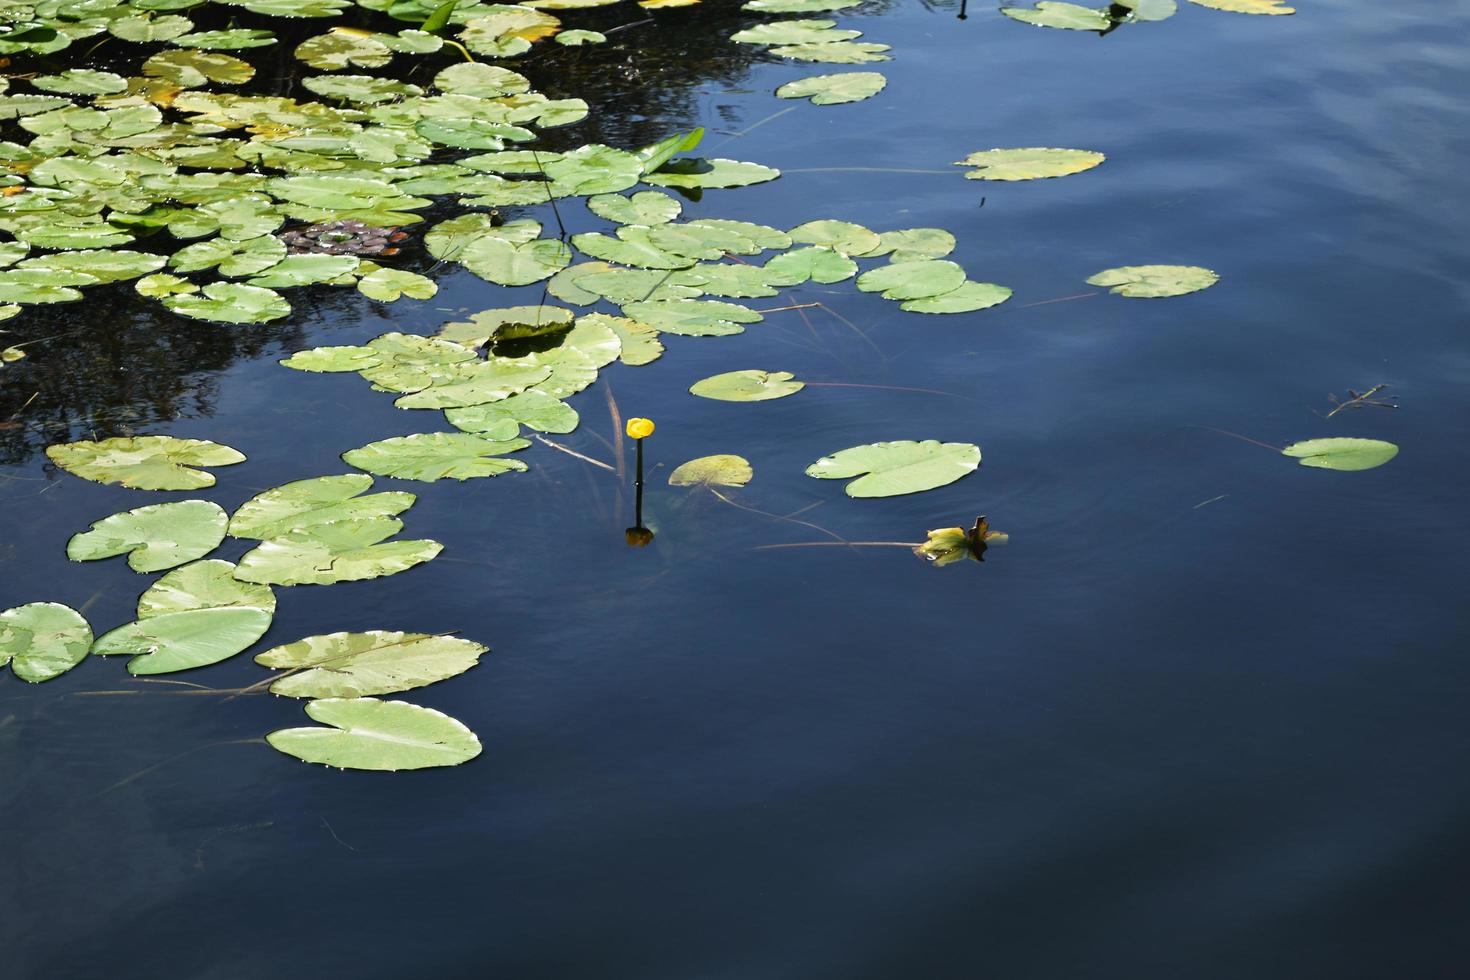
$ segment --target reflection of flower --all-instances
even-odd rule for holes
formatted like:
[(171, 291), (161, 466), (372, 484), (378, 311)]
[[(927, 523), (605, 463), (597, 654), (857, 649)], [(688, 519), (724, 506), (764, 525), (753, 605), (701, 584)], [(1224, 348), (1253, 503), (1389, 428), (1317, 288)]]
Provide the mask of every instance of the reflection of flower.
[(392, 244), (404, 240), (409, 235), (394, 228), (373, 227), (357, 220), (345, 219), (328, 223), (310, 225), (285, 231), (279, 236), (286, 244), (291, 253), (312, 253), (346, 255), (393, 255), (399, 251)]
[(652, 434), (655, 429), (655, 425), (651, 420), (644, 418), (630, 418), (626, 425), (627, 436), (636, 440), (640, 440)]

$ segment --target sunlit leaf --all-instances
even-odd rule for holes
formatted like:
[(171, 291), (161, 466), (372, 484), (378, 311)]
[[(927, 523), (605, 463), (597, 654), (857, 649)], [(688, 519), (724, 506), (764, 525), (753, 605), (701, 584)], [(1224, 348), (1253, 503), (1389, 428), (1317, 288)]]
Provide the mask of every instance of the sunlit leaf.
[(835, 11), (857, 6), (864, 0), (749, 0), (742, 5), (742, 9), (765, 13), (810, 13)]
[(824, 246), (846, 255), (862, 255), (880, 247), (881, 240), (877, 234), (862, 226), (839, 220), (824, 219), (804, 223), (792, 229), (789, 234), (793, 242)]
[(965, 174), (967, 179), (1007, 181), (1015, 181), (1057, 177), (1082, 172), (1097, 166), (1105, 160), (1105, 155), (1093, 151), (1051, 148), (1014, 148), (977, 151), (955, 163), (959, 165), (976, 167)]
[(966, 281), (954, 290), (928, 297), (905, 301), (900, 304), (900, 309), (909, 312), (936, 314), (964, 313), (986, 309), (1006, 301), (1012, 294), (1011, 288), (991, 283)]
[(826, 105), (850, 103), (864, 100), (878, 94), (887, 84), (886, 76), (876, 72), (852, 72), (848, 73), (813, 76), (786, 83), (777, 88), (775, 93), (778, 98), (789, 99), (809, 98), (814, 105)]
[(683, 299), (627, 303), (622, 308), (625, 314), (662, 332), (692, 336), (726, 336), (743, 332), (743, 324), (759, 322), (763, 318), (761, 314), (740, 305), (715, 301), (691, 300)]
[(136, 675), (151, 675), (186, 670), (221, 662), (242, 652), (264, 635), (273, 619), (270, 610), (253, 607), (224, 606), (160, 614), (119, 627), (98, 638), (92, 651), (101, 656), (129, 655), (128, 671)]
[(1219, 279), (1218, 274), (1206, 268), (1193, 266), (1159, 265), (1145, 265), (1113, 268), (1098, 273), (1085, 280), (1091, 285), (1111, 287), (1110, 292), (1124, 296), (1144, 298), (1178, 296), (1202, 290), (1216, 283)]
[(617, 194), (603, 194), (590, 197), (586, 204), (594, 214), (619, 224), (648, 226), (672, 221), (680, 214), (682, 207), (678, 201), (668, 195), (655, 191), (640, 191), (627, 197)]
[(979, 447), (970, 443), (944, 443), (928, 440), (921, 442), (912, 441), (882, 442), (849, 448), (819, 459), (805, 470), (807, 475), (821, 479), (845, 479), (859, 477), (845, 487), (847, 495), (856, 498), (887, 497), (923, 491), (953, 483), (976, 469), (982, 459)]
[(305, 705), (308, 716), (328, 727), (305, 727), (277, 730), (267, 735), (267, 742), (279, 751), (308, 762), (345, 769), (396, 771), (459, 765), (479, 755), (482, 747), (473, 732), (455, 719), (436, 711), (404, 702), (361, 698), (316, 700)]
[(503, 399), (522, 392), (551, 377), (552, 368), (540, 363), (519, 363), (505, 359), (495, 359), (488, 361), (467, 362), (455, 365), (420, 391), (404, 394), (394, 404), (403, 409), (442, 409), (476, 406)]
[(208, 50), (238, 50), (268, 46), (278, 43), (275, 35), (267, 30), (242, 28), (201, 32), (174, 37), (171, 43), (179, 47)]
[(868, 292), (880, 292), (884, 298), (895, 300), (913, 300), (929, 298), (950, 292), (961, 287), (966, 280), (964, 268), (951, 261), (933, 259), (893, 263), (870, 270), (859, 276), (856, 283), (860, 290)]
[(953, 235), (946, 230), (935, 228), (911, 228), (880, 233), (880, 246), (857, 256), (863, 258), (890, 256), (890, 261), (896, 262), (945, 257), (953, 251), (957, 243)]
[(144, 62), (142, 71), (145, 75), (167, 79), (185, 88), (198, 88), (211, 81), (221, 84), (236, 85), (246, 83), (255, 75), (255, 69), (247, 62), (229, 55), (190, 50), (170, 50), (153, 55)]
[(769, 48), (771, 54), (800, 61), (839, 64), (851, 64), (887, 61), (891, 56), (886, 53), (891, 48), (887, 44), (853, 41), (839, 41), (831, 43), (806, 43), (785, 45)]
[(0, 670), (8, 663), (17, 678), (32, 683), (40, 683), (64, 674), (85, 659), (92, 645), (93, 633), (85, 618), (68, 606), (51, 602), (34, 602), (0, 612)]
[(271, 684), (270, 693), (290, 697), (321, 698), (349, 698), (396, 693), (422, 687), (462, 674), (476, 665), (486, 646), (453, 636), (378, 630), (353, 633), (343, 632), (313, 636), (269, 650), (254, 657), (256, 664), (289, 671)]
[(74, 535), (67, 544), (67, 557), (74, 561), (90, 561), (128, 554), (128, 566), (139, 572), (151, 572), (171, 568), (203, 557), (212, 551), (223, 541), (228, 517), (218, 505), (204, 500), (188, 500), (142, 507), (113, 515), (93, 523), (90, 530)]
[(837, 29), (835, 21), (820, 19), (796, 19), (761, 23), (737, 32), (730, 39), (742, 43), (777, 45), (825, 44), (851, 40), (860, 36), (863, 32), (847, 29)]
[(472, 433), (425, 433), (382, 440), (345, 453), (342, 458), (352, 466), (378, 475), (429, 482), (447, 478), (463, 481), (471, 478), (496, 476), (506, 472), (523, 471), (528, 467), (519, 460), (505, 458), (504, 454), (526, 448), (531, 443), (520, 438), (503, 441), (484, 439)]
[(579, 422), (578, 414), (563, 400), (545, 392), (530, 390), (498, 401), (474, 406), (448, 409), (445, 413), (446, 419), (459, 430), (478, 434), (493, 440), (502, 441), (516, 439), (521, 425), (540, 432), (567, 433), (575, 430)]
[(175, 569), (162, 576), (143, 593), (137, 604), (137, 619), (142, 620), (172, 613), (201, 609), (248, 607), (274, 612), (277, 598), (268, 586), (240, 581), (232, 577), (237, 565), (227, 561), (211, 559), (193, 562)]
[(606, 35), (597, 31), (577, 29), (564, 31), (557, 34), (554, 39), (557, 43), (567, 46), (579, 46), (589, 44), (601, 44), (607, 41)]
[(242, 504), (229, 520), (228, 533), (231, 537), (263, 540), (281, 537), (289, 532), (317, 527), (335, 521), (395, 516), (412, 507), (416, 499), (414, 494), (394, 491), (363, 495), (372, 487), (373, 479), (365, 474), (345, 474), (291, 482), (259, 494)]
[(442, 551), (442, 544), (428, 539), (387, 541), (402, 529), (402, 523), (392, 516), (338, 521), (292, 531), (265, 541), (242, 557), (234, 574), (241, 581), (287, 586), (306, 584), (328, 584), (377, 578), (400, 573), (432, 559)]
[(789, 372), (770, 372), (752, 369), (728, 372), (709, 377), (697, 382), (689, 389), (692, 394), (709, 399), (734, 402), (745, 402), (771, 400), (794, 394), (805, 386), (803, 382), (794, 379), (794, 375)]
[(1001, 7), (1001, 13), (1013, 19), (1036, 26), (1101, 32), (1110, 29), (1113, 23), (1106, 8), (1096, 9), (1056, 0), (1041, 0), (1034, 9), (1011, 7)]
[(164, 298), (162, 303), (175, 313), (196, 319), (226, 323), (260, 323), (282, 318), (290, 313), (290, 304), (273, 290), (251, 285), (231, 283), (212, 283), (203, 287), (202, 294), (173, 295)]
[(1295, 13), (1295, 8), (1286, 6), (1282, 0), (1190, 0), (1199, 5), (1220, 10), (1249, 14), (1268, 15), (1285, 15)]
[(77, 95), (94, 95), (121, 92), (127, 90), (127, 81), (121, 76), (111, 72), (80, 68), (73, 68), (54, 75), (37, 75), (30, 80), (32, 86), (43, 91)]
[(669, 162), (656, 172), (645, 174), (642, 180), (653, 185), (688, 189), (699, 188), (707, 189), (741, 187), (772, 180), (780, 176), (780, 171), (763, 165), (725, 159), (681, 158)]
[(356, 372), (379, 366), (382, 362), (376, 351), (371, 348), (355, 346), (339, 346), (335, 347), (322, 347), (300, 351), (281, 361), (282, 365), (298, 370), (316, 373)]
[(494, 98), (530, 91), (530, 81), (523, 75), (507, 69), (480, 63), (461, 63), (443, 69), (434, 78), (434, 86), (441, 91), (484, 98)]
[(145, 490), (192, 490), (215, 485), (215, 475), (192, 467), (232, 465), (244, 461), (246, 457), (232, 448), (204, 440), (180, 439), (169, 436), (141, 436), (53, 445), (47, 448), (46, 455), (57, 466), (77, 476), (97, 483), (114, 484)]
[(1380, 466), (1394, 458), (1399, 453), (1399, 447), (1393, 443), (1373, 439), (1338, 437), (1315, 439), (1294, 443), (1281, 450), (1284, 455), (1295, 458), (1304, 466), (1345, 471), (1357, 471), (1370, 469)]
[(193, 23), (187, 17), (172, 15), (156, 17), (138, 16), (120, 17), (108, 21), (107, 28), (110, 33), (124, 40), (142, 43), (167, 40), (188, 34), (193, 28)]
[(469, 320), (447, 323), (439, 332), (438, 337), (474, 348), (481, 347), (492, 341), (523, 339), (560, 333), (572, 327), (574, 317), (571, 310), (540, 304), (485, 310), (470, 315)]
[(302, 254), (294, 254), (286, 256), (251, 279), (250, 286), (277, 288), (287, 288), (332, 281), (356, 271), (361, 261), (356, 255)]
[(404, 270), (380, 267), (370, 272), (358, 280), (357, 287), (360, 292), (372, 299), (384, 302), (393, 302), (406, 294), (409, 298), (424, 300), (432, 297), (438, 292), (438, 286), (432, 279)]
[(766, 281), (774, 286), (793, 286), (809, 281), (825, 284), (840, 282), (852, 277), (857, 271), (858, 265), (847, 256), (827, 246), (809, 246), (772, 257), (761, 270)]
[(716, 486), (739, 487), (746, 485), (753, 476), (753, 471), (748, 461), (737, 455), (713, 455), (687, 461), (673, 470), (667, 480), (671, 486)]

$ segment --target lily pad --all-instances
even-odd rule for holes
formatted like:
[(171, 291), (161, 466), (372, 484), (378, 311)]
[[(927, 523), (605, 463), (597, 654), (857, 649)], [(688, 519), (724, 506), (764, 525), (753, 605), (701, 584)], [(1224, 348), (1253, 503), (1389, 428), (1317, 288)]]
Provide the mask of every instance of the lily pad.
[(890, 256), (890, 261), (896, 262), (945, 257), (953, 251), (957, 243), (953, 235), (946, 230), (935, 228), (911, 228), (880, 233), (880, 246), (868, 252), (862, 253), (857, 257), (864, 258)]
[(255, 69), (247, 62), (229, 55), (190, 50), (170, 50), (153, 55), (144, 62), (142, 69), (145, 76), (164, 78), (185, 88), (199, 88), (210, 82), (231, 85), (247, 83), (255, 74)]
[(415, 392), (405, 394), (394, 402), (403, 409), (444, 409), (475, 406), (501, 400), (524, 391), (549, 379), (553, 368), (541, 363), (522, 363), (509, 359), (500, 358), (454, 365), (427, 387)]
[(442, 551), (441, 543), (429, 539), (386, 541), (402, 529), (402, 522), (393, 517), (373, 517), (338, 521), (288, 532), (277, 538), (267, 540), (241, 558), (234, 575), (241, 581), (275, 585), (328, 584), (377, 578), (400, 573), (432, 559)]
[(121, 76), (111, 72), (80, 68), (73, 68), (54, 75), (38, 75), (31, 79), (31, 85), (44, 91), (78, 95), (95, 95), (122, 92), (128, 88), (127, 81)]
[(164, 305), (174, 312), (191, 318), (222, 323), (261, 323), (282, 318), (290, 313), (290, 304), (273, 290), (252, 285), (233, 283), (212, 283), (203, 287), (202, 294), (173, 295), (163, 298)]
[(647, 226), (669, 222), (678, 217), (682, 209), (681, 204), (671, 196), (655, 191), (640, 191), (628, 197), (613, 193), (596, 195), (589, 198), (586, 204), (595, 215), (620, 224)]
[(445, 413), (446, 419), (458, 429), (498, 441), (512, 440), (518, 436), (521, 424), (540, 432), (565, 433), (573, 432), (579, 423), (578, 413), (563, 400), (543, 391), (530, 390), (498, 401), (475, 406), (448, 409)]
[(905, 301), (899, 305), (902, 311), (934, 314), (951, 314), (977, 311), (998, 305), (1011, 297), (1013, 291), (1008, 287), (986, 282), (966, 281), (951, 291), (928, 297)]
[(395, 693), (423, 687), (463, 673), (475, 666), (487, 647), (455, 636), (376, 630), (353, 633), (343, 632), (314, 636), (268, 650), (253, 659), (262, 666), (290, 671), (270, 685), (271, 693), (291, 697), (320, 698), (352, 698)]
[(529, 447), (529, 441), (517, 438), (505, 441), (486, 439), (470, 433), (423, 433), (378, 441), (343, 454), (343, 460), (355, 467), (378, 475), (429, 482), (447, 478), (463, 481), (471, 478), (496, 476), (506, 472), (525, 471), (528, 466), (519, 460), (505, 458), (504, 454)]
[(485, 237), (472, 242), (456, 256), (456, 260), (482, 279), (506, 286), (526, 285), (546, 279), (570, 264), (572, 252), (564, 243), (553, 239), (540, 239), (517, 245), (500, 238)]
[(142, 490), (193, 490), (213, 486), (216, 482), (213, 474), (192, 467), (233, 465), (247, 458), (234, 449), (206, 440), (180, 439), (168, 436), (143, 436), (53, 445), (47, 448), (46, 454), (53, 463), (76, 476), (99, 483), (120, 485)]
[(579, 46), (587, 44), (601, 44), (607, 41), (606, 34), (590, 30), (575, 29), (559, 32), (554, 39), (557, 43), (567, 46)]
[(64, 674), (85, 659), (92, 645), (93, 633), (85, 618), (68, 606), (51, 602), (34, 602), (0, 612), (0, 670), (8, 663), (17, 678), (32, 683), (40, 683)]
[(224, 539), (228, 516), (217, 504), (201, 500), (186, 500), (142, 507), (113, 515), (93, 523), (90, 530), (73, 536), (67, 544), (67, 557), (74, 561), (88, 561), (128, 554), (128, 564), (136, 571), (145, 573), (171, 568), (202, 557), (214, 550)]
[(403, 492), (382, 492), (363, 496), (373, 483), (372, 477), (362, 474), (345, 474), (297, 481), (263, 492), (241, 505), (229, 521), (228, 532), (232, 537), (263, 540), (280, 537), (290, 532), (315, 527), (335, 521), (395, 516), (411, 508), (417, 499), (414, 494)]
[(346, 769), (395, 771), (459, 765), (479, 755), (482, 747), (473, 732), (460, 722), (440, 712), (399, 701), (381, 701), (369, 698), (315, 700), (306, 705), (307, 716), (330, 727), (303, 727), (273, 731), (266, 740), (279, 751), (308, 762)]
[(805, 385), (789, 372), (770, 372), (752, 369), (729, 372), (712, 376), (695, 383), (689, 390), (694, 395), (710, 399), (735, 402), (763, 401), (784, 397), (800, 391)]
[(825, 284), (840, 282), (852, 277), (858, 270), (857, 263), (846, 255), (826, 246), (809, 246), (772, 257), (761, 270), (765, 281), (774, 286), (793, 286), (809, 281)]
[(742, 5), (742, 9), (765, 13), (805, 13), (837, 11), (860, 5), (864, 0), (749, 0)]
[(1295, 8), (1286, 6), (1283, 0), (1190, 0), (1198, 5), (1214, 9), (1247, 14), (1266, 15), (1287, 15), (1295, 13)]
[(658, 339), (658, 331), (652, 326), (627, 317), (618, 317), (595, 313), (586, 315), (586, 319), (604, 325), (617, 336), (620, 348), (618, 358), (622, 363), (632, 366), (646, 365), (660, 357), (665, 348)]
[(846, 495), (857, 498), (889, 497), (924, 491), (953, 483), (976, 469), (982, 459), (979, 447), (970, 443), (943, 443), (934, 440), (881, 442), (849, 448), (819, 459), (806, 469), (806, 475), (821, 479), (843, 479), (858, 477), (846, 486)]
[(129, 655), (128, 671), (136, 675), (150, 675), (175, 672), (218, 663), (242, 652), (264, 635), (272, 622), (272, 612), (262, 608), (239, 606), (224, 606), (163, 613), (130, 623), (106, 633), (96, 641), (92, 652), (102, 656)]
[(878, 235), (865, 227), (844, 221), (825, 219), (803, 223), (792, 229), (789, 234), (793, 242), (827, 247), (845, 255), (862, 255), (880, 247), (882, 242)]
[(1316, 439), (1294, 443), (1281, 450), (1284, 455), (1295, 458), (1304, 466), (1345, 471), (1358, 471), (1370, 469), (1380, 466), (1394, 458), (1399, 453), (1399, 447), (1393, 443), (1373, 439), (1337, 437)]
[(377, 352), (371, 348), (358, 346), (338, 346), (334, 347), (322, 347), (300, 351), (279, 362), (284, 366), (297, 370), (315, 373), (333, 373), (358, 372), (379, 366), (382, 362)]
[(1103, 32), (1109, 30), (1114, 24), (1106, 8), (1094, 9), (1067, 2), (1057, 2), (1053, 0), (1041, 0), (1034, 9), (1011, 7), (1001, 7), (1001, 13), (1015, 20), (1036, 26), (1065, 29)]
[(391, 61), (393, 54), (391, 49), (371, 36), (344, 29), (335, 29), (329, 32), (309, 38), (299, 44), (294, 51), (296, 57), (317, 70), (334, 71), (353, 66), (367, 68), (382, 67)]
[(1058, 177), (1082, 172), (1096, 167), (1106, 159), (1105, 155), (1094, 151), (1052, 148), (1012, 148), (977, 151), (958, 161), (957, 165), (975, 167), (964, 175), (968, 179), (1004, 181), (1015, 181)]
[(574, 317), (572, 310), (540, 304), (485, 310), (471, 315), (469, 320), (447, 323), (439, 332), (438, 337), (474, 348), (482, 347), (488, 343), (552, 335), (571, 329)]
[(861, 291), (880, 292), (885, 298), (895, 300), (915, 300), (933, 297), (959, 289), (966, 279), (964, 268), (951, 261), (933, 259), (893, 263), (870, 270), (858, 277), (856, 284)]
[(846, 40), (827, 43), (802, 43), (785, 45), (769, 48), (771, 54), (800, 61), (840, 64), (852, 64), (878, 62), (890, 60), (891, 56), (886, 53), (891, 47), (886, 44)]
[(242, 582), (232, 577), (237, 565), (227, 561), (212, 559), (194, 562), (172, 570), (161, 577), (142, 594), (137, 605), (137, 619), (142, 620), (166, 614), (201, 609), (243, 607), (275, 612), (276, 598), (268, 586)]
[(688, 461), (677, 467), (669, 476), (668, 483), (672, 486), (716, 486), (739, 487), (746, 485), (753, 476), (753, 471), (748, 461), (737, 455), (722, 454), (703, 457)]
[(860, 31), (845, 29), (837, 29), (835, 21), (820, 19), (794, 19), (761, 23), (739, 31), (731, 36), (731, 40), (740, 43), (775, 45), (820, 44), (846, 41), (862, 36)]
[(1085, 280), (1091, 285), (1111, 287), (1111, 293), (1138, 298), (1171, 297), (1199, 291), (1215, 284), (1219, 279), (1218, 274), (1207, 268), (1192, 266), (1162, 265), (1144, 265), (1113, 268), (1098, 273)]
[(414, 299), (430, 299), (438, 292), (438, 286), (433, 280), (406, 270), (379, 267), (358, 280), (357, 287), (360, 292), (371, 299), (383, 302), (392, 302), (406, 295)]
[(865, 100), (881, 92), (887, 83), (886, 76), (876, 72), (852, 72), (848, 73), (813, 76), (786, 83), (777, 88), (775, 93), (778, 98), (787, 99), (809, 98), (814, 105), (826, 105), (850, 103)]
[(681, 299), (627, 303), (622, 308), (625, 314), (662, 332), (691, 336), (726, 336), (743, 332), (743, 324), (758, 322), (763, 319), (761, 314), (740, 305), (715, 301)]
[(643, 175), (644, 182), (660, 186), (689, 189), (710, 189), (746, 186), (773, 180), (780, 176), (779, 170), (758, 164), (719, 158), (681, 158), (669, 162), (657, 171)]

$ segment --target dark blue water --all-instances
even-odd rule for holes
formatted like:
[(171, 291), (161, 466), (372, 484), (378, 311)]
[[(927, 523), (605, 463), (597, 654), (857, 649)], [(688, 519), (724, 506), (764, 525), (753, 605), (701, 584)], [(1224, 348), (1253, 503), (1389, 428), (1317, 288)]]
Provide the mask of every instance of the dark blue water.
[[(643, 81), (559, 84), (592, 99), (598, 121), (566, 138), (628, 141), (690, 123), (738, 133), (718, 153), (785, 169), (774, 184), (709, 194), (685, 213), (791, 225), (814, 218), (951, 229), (970, 275), (1014, 286), (1014, 300), (982, 314), (922, 318), (844, 284), (793, 293), (837, 310), (777, 313), (736, 339), (669, 338), (665, 358), (646, 368), (614, 367), (573, 402), (584, 418), (569, 446), (608, 459), (608, 388), (624, 414), (656, 418), (649, 508), (660, 536), (646, 551), (623, 546), (629, 501), (602, 471), (538, 445), (528, 473), (462, 484), (392, 485), (420, 493), (405, 533), (445, 541), (444, 557), (405, 576), (284, 591), (268, 644), (341, 629), (456, 630), (495, 648), (478, 669), (408, 698), (449, 712), (480, 733), (484, 756), (460, 769), (386, 775), (300, 765), (253, 740), (303, 718), (289, 699), (87, 694), (130, 687), (121, 663), (97, 660), (40, 689), (0, 680), (0, 922), (7, 976), (25, 980), (313, 977), (730, 980), (941, 978), (1462, 978), (1470, 946), (1470, 788), (1464, 490), (1470, 474), (1470, 233), (1466, 233), (1470, 4), (1303, 2), (1296, 17), (1247, 17), (1196, 8), (1101, 39), (910, 2), (837, 17), (894, 47), (887, 92), (861, 105), (821, 108), (772, 100), (770, 89), (803, 73), (722, 41), (742, 19), (696, 11), (647, 30)], [(302, 302), (290, 329), (134, 324), (127, 346), (50, 376), (45, 345), (0, 388), (15, 403), (45, 386), (49, 410), (13, 440), (0, 477), (0, 607), (46, 598), (84, 607), (99, 631), (128, 620), (144, 581), (117, 562), (68, 564), (64, 539), (97, 518), (156, 499), (51, 473), (23, 447), (108, 426), (220, 440), (249, 454), (210, 495), (228, 508), (277, 482), (345, 471), (338, 454), (379, 437), (443, 428), (437, 412), (402, 412), (356, 377), (300, 375), (275, 365), (280, 350), (364, 341), (389, 328), (428, 332), (462, 312), (537, 300), (458, 272), (434, 300), (383, 307), (335, 292)], [(979, 565), (929, 568), (900, 549), (759, 548), (827, 538), (663, 484), (668, 465), (719, 451), (746, 455), (756, 472), (739, 503), (817, 523), (851, 540), (911, 540), (982, 513), (1013, 538)], [(858, 502), (801, 472), (818, 455), (869, 441), (910, 438), (977, 441), (985, 464), (963, 482), (912, 497)], [(978, 148), (1031, 145), (1102, 149), (1109, 162), (1083, 176), (1011, 185), (964, 181), (949, 163)], [(1098, 269), (1147, 262), (1209, 265), (1223, 276), (1212, 290), (1172, 300), (1076, 297)], [(1311, 470), (1207, 426), (1274, 444), (1338, 434), (1395, 441), (1399, 458), (1362, 474)], [(740, 367), (791, 371), (807, 379), (945, 391), (819, 388), (744, 406), (689, 397), (694, 380)], [(1330, 395), (1383, 383), (1403, 407), (1326, 414)], [(190, 678), (227, 688), (264, 676), (245, 656)], [(562, 210), (574, 232), (601, 226), (575, 203)]]

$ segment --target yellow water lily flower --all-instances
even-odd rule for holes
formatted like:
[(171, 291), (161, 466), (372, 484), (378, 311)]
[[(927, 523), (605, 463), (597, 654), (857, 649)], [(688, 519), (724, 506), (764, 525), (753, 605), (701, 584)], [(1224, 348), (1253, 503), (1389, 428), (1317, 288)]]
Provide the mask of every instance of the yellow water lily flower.
[(640, 440), (649, 436), (655, 431), (655, 423), (647, 418), (630, 418), (626, 425), (626, 432), (629, 437), (636, 440)]

